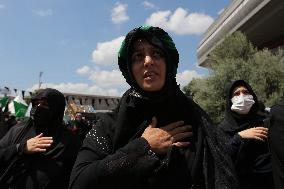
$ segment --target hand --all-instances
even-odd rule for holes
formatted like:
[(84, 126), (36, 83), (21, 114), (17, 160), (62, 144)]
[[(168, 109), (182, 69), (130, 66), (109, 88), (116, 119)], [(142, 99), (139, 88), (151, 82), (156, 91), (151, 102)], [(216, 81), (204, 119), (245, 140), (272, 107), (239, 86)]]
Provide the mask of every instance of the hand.
[(146, 128), (142, 135), (142, 137), (146, 139), (151, 147), (151, 150), (157, 154), (161, 155), (166, 153), (171, 146), (174, 145), (180, 147), (185, 147), (189, 146), (190, 142), (186, 142), (182, 141), (184, 139), (189, 137), (193, 135), (191, 131), (192, 126), (188, 125), (184, 125), (184, 121), (180, 121), (171, 123), (163, 127), (157, 128), (156, 129), (157, 123), (157, 119), (154, 117), (152, 120), (151, 124)]
[(28, 140), (27, 139), (26, 145), (24, 151), (26, 154), (30, 154), (42, 152), (45, 152), (48, 147), (50, 147), (53, 142), (52, 137), (43, 137), (43, 133), (42, 133), (38, 135)]
[(258, 140), (263, 141), (266, 139), (267, 139), (268, 133), (268, 128), (262, 127), (255, 127), (251, 128), (241, 131), (238, 133), (242, 138), (249, 139), (254, 139)]

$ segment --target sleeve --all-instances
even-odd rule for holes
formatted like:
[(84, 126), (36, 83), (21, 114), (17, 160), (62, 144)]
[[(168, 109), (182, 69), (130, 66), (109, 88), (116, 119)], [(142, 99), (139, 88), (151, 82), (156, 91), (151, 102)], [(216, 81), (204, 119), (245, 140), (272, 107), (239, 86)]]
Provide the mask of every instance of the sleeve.
[(239, 152), (242, 147), (244, 143), (244, 141), (238, 133), (236, 133), (228, 142), (227, 146), (227, 150), (231, 156), (233, 160), (236, 160), (237, 157)]
[(17, 133), (15, 132), (19, 131), (12, 128), (7, 133), (0, 141), (0, 168), (2, 173), (3, 170), (15, 157), (20, 156), (23, 154), (24, 146), (25, 146), (25, 142), (14, 144), (12, 142), (13, 136)]
[(91, 186), (97, 188), (117, 188), (117, 186), (122, 188), (127, 186), (131, 183), (138, 183), (140, 182), (153, 172), (154, 169), (159, 166), (159, 159), (149, 152), (150, 147), (147, 141), (143, 138), (138, 138), (131, 141), (123, 147), (112, 153), (112, 146), (111, 139), (103, 131), (98, 123), (87, 135), (82, 147), (79, 153), (71, 174), (70, 183), (69, 188), (76, 189), (81, 189), (88, 188)]

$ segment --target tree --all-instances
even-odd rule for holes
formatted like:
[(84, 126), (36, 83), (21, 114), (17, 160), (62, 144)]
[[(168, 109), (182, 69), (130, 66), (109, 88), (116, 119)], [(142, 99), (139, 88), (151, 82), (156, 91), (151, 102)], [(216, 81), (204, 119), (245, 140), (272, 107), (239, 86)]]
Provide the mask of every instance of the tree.
[(234, 80), (241, 79), (245, 80), (250, 84), (257, 95), (259, 100), (269, 107), (276, 103), (282, 95), (284, 90), (284, 55), (283, 50), (277, 50), (276, 52), (272, 52), (266, 49), (262, 50), (257, 50), (248, 40), (245, 35), (240, 32), (235, 32), (235, 33), (225, 38), (209, 55), (209, 60), (211, 64), (211, 68), (209, 76), (205, 78), (193, 79), (188, 85), (183, 88), (186, 94), (191, 96), (211, 117), (216, 123), (218, 123), (223, 120), (224, 116), (225, 104), (226, 86)]

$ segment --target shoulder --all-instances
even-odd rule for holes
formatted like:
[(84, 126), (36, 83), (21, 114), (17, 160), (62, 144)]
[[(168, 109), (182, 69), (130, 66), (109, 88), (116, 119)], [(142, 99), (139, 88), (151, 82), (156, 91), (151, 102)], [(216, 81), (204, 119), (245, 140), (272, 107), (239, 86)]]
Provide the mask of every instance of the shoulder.
[(185, 108), (194, 115), (196, 116), (194, 117), (202, 118), (207, 120), (211, 120), (210, 119), (207, 113), (189, 96), (186, 96), (183, 92), (179, 90), (178, 95), (178, 102), (180, 106)]
[(277, 104), (273, 106), (272, 107), (270, 111), (271, 116), (272, 115), (279, 114), (284, 114), (284, 105), (278, 104)]
[(20, 123), (22, 124), (18, 124), (12, 127), (3, 137), (0, 141), (1, 145), (3, 144), (8, 145), (17, 143), (17, 141), (16, 141), (18, 137), (22, 132), (25, 127), (26, 123)]
[(97, 116), (98, 120), (95, 125), (87, 134), (82, 147), (89, 148), (101, 153), (105, 153), (109, 154), (111, 152), (112, 148), (112, 141), (114, 130), (114, 125), (116, 118), (116, 114), (112, 112), (108, 112), (110, 113), (102, 113), (98, 115)]

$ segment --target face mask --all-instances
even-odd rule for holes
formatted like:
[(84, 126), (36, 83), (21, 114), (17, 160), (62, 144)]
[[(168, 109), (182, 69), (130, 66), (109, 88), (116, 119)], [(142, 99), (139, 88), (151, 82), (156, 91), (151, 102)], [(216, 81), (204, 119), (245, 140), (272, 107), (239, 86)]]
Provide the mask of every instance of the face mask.
[(250, 110), (252, 106), (255, 102), (252, 95), (240, 95), (238, 96), (234, 96), (231, 100), (232, 103), (231, 110), (239, 114), (247, 114)]
[(30, 113), (32, 118), (33, 118), (34, 122), (37, 127), (49, 126), (51, 124), (52, 116), (52, 115), (49, 109), (39, 106), (38, 106), (34, 108), (33, 107)]

